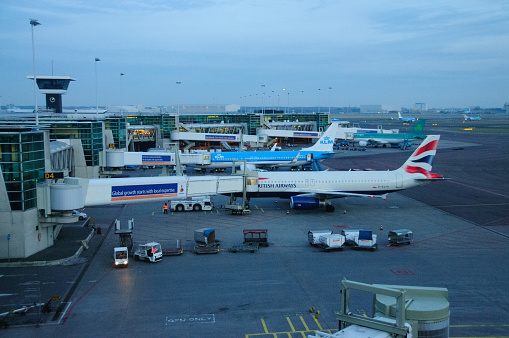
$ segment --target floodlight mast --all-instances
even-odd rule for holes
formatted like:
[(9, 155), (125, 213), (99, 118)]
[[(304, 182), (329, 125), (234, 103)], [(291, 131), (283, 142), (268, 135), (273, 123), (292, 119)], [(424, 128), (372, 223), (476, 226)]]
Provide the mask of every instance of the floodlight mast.
[(35, 54), (34, 33), (34, 29), (33, 31), (34, 26), (41, 25), (38, 21), (38, 20), (30, 18), (31, 32), (32, 38), (32, 42), (33, 62), (34, 84), (34, 90), (35, 108), (36, 122), (36, 126), (39, 126), (38, 105), (37, 102), (37, 85), (35, 59)]

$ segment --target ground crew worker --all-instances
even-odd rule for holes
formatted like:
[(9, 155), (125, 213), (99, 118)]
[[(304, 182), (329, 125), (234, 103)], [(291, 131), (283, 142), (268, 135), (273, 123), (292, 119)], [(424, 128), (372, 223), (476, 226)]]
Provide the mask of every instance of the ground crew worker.
[(168, 209), (168, 205), (169, 204), (165, 203), (163, 209), (164, 214), (167, 214)]

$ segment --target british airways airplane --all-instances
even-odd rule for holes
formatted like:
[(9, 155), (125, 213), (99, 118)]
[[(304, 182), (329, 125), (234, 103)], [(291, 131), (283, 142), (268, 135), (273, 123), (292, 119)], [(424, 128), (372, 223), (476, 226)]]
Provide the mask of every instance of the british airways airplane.
[(264, 197), (273, 196), (291, 199), (290, 206), (294, 209), (312, 209), (324, 207), (326, 212), (334, 212), (334, 207), (331, 203), (331, 199), (351, 196), (356, 197), (376, 197), (386, 199), (387, 194), (435, 181), (444, 179), (442, 175), (436, 174), (431, 171), (440, 135), (429, 135), (399, 169), (391, 171), (333, 171), (311, 172), (259, 172), (255, 183), (252, 178), (248, 187), (248, 197)]
[(310, 164), (315, 160), (319, 160), (329, 158), (334, 155), (333, 146), (335, 136), (338, 126), (338, 122), (333, 122), (318, 141), (313, 146), (296, 151), (261, 151), (227, 152), (211, 153), (210, 164), (195, 165), (197, 169), (202, 169), (231, 168), (234, 160), (241, 166), (242, 161), (246, 161), (246, 167), (250, 170), (258, 168), (265, 168), (287, 166), (298, 166)]

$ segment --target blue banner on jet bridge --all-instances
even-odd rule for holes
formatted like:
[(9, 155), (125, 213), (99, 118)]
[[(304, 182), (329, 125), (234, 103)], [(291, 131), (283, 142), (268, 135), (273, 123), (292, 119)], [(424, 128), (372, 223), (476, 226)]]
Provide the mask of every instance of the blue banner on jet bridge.
[(174, 160), (172, 163), (172, 156), (170, 155), (142, 155), (142, 164), (174, 164)]
[(206, 134), (205, 136), (205, 140), (220, 141), (236, 141), (237, 139), (237, 137), (233, 135), (222, 135)]
[(319, 133), (313, 132), (294, 132), (293, 135), (293, 137), (319, 137)]
[(178, 183), (166, 183), (162, 184), (150, 184), (138, 185), (116, 186), (112, 186), (111, 191), (111, 201), (124, 201), (128, 200), (149, 199), (156, 198), (177, 197), (178, 193)]

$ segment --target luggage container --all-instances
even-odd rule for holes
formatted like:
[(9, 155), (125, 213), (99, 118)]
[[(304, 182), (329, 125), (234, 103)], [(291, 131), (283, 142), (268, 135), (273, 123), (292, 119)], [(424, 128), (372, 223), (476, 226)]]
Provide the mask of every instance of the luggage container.
[(333, 232), (330, 230), (314, 230), (308, 232), (308, 240), (309, 244), (315, 246), (319, 244), (319, 237), (323, 235), (331, 235)]
[(400, 230), (395, 230), (389, 231), (388, 236), (389, 245), (394, 245), (396, 246), (401, 244), (405, 244), (410, 245), (413, 240), (413, 233), (411, 230), (405, 229), (398, 229)]
[(340, 234), (328, 234), (326, 235), (321, 235), (319, 238), (319, 242), (318, 246), (322, 248), (324, 251), (337, 250), (343, 250), (343, 247), (345, 243), (345, 236)]
[(196, 243), (206, 245), (215, 243), (215, 229), (203, 228), (201, 229), (195, 230), (194, 234), (194, 238)]
[(343, 230), (342, 229), (341, 234), (345, 236), (345, 244), (348, 245), (354, 245), (356, 236), (358, 237), (359, 235), (359, 231), (363, 231), (359, 229), (349, 229), (347, 230)]
[(369, 249), (373, 251), (377, 248), (376, 239), (377, 241), (377, 235), (373, 235), (371, 231), (359, 230), (359, 235), (355, 237), (354, 249)]

